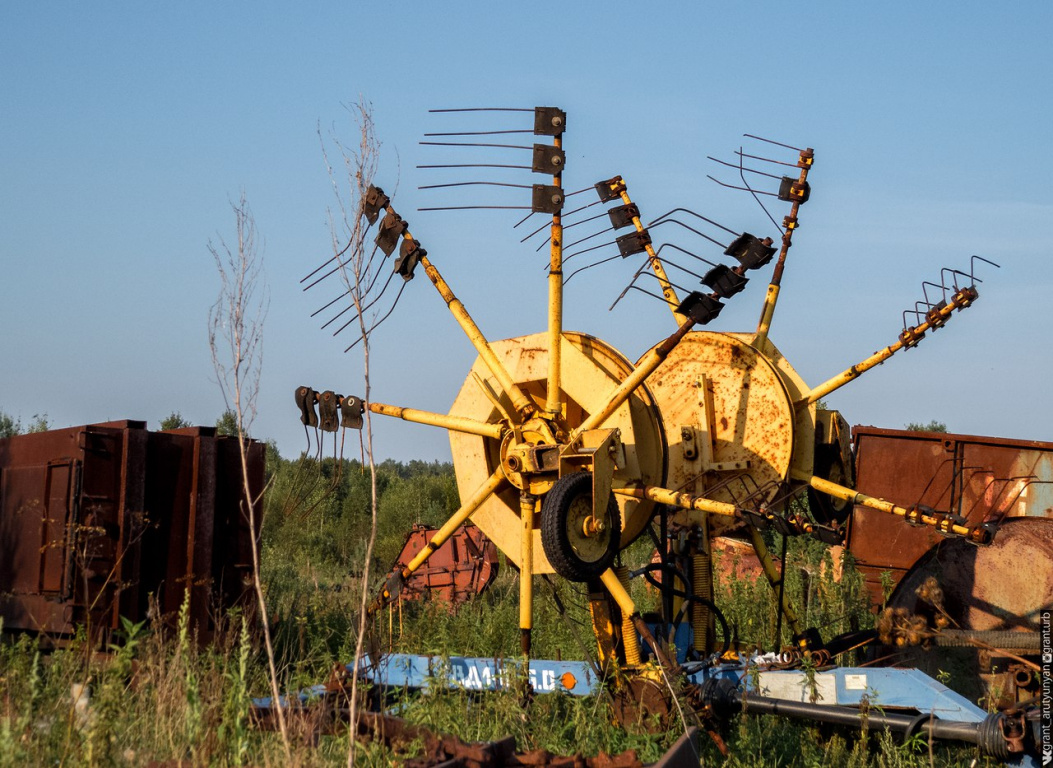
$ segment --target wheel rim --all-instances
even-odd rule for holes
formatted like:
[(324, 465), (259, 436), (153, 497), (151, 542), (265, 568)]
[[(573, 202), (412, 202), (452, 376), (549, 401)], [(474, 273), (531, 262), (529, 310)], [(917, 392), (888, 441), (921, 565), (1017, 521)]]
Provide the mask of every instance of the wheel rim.
[(586, 533), (588, 527), (593, 521), (591, 495), (580, 495), (573, 499), (568, 508), (565, 529), (568, 543), (576, 556), (584, 562), (593, 563), (601, 561), (608, 551), (612, 535), (609, 511), (605, 510), (599, 521), (604, 527), (603, 531), (590, 535)]

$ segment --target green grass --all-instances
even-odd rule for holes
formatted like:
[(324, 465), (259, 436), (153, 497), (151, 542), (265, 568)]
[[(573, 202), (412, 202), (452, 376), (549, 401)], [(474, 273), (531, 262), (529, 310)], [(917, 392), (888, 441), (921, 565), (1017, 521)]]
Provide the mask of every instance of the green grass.
[[(192, 640), (185, 620), (171, 627), (125, 624), (122, 641), (107, 661), (91, 653), (82, 636), (61, 649), (42, 656), (31, 637), (8, 638), (0, 647), (0, 768), (10, 765), (129, 766), (164, 760), (187, 765), (286, 765), (279, 736), (251, 728), (246, 715), (249, 697), (270, 695), (259, 639), (244, 630), (240, 615), (226, 616), (215, 642), (204, 649)], [(333, 665), (352, 661), (369, 509), (368, 476), (357, 463), (283, 461), (272, 454), (273, 485), (268, 499), (263, 544), (264, 573), (282, 688), (292, 691), (326, 679)], [(630, 733), (615, 725), (607, 695), (579, 699), (550, 693), (524, 701), (516, 690), (482, 694), (453, 689), (424, 695), (405, 693), (394, 704), (406, 719), (469, 740), (494, 740), (513, 734), (520, 750), (544, 748), (556, 753), (616, 753), (632, 747), (644, 761), (654, 761), (682, 734), (682, 727), (655, 734)], [(518, 574), (504, 563), (493, 587), (454, 614), (438, 603), (411, 603), (376, 617), (370, 627), (382, 649), (399, 652), (518, 658)], [(702, 748), (705, 766), (928, 766), (928, 744), (900, 745), (891, 737), (866, 738), (771, 718), (738, 718), (722, 727), (731, 755), (725, 759), (707, 738)], [(456, 489), (449, 466), (417, 463), (409, 467), (389, 462), (380, 466), (381, 524), (372, 575), (374, 584), (387, 572), (412, 522), (440, 523), (457, 507)], [(787, 589), (808, 624), (823, 627), (824, 637), (870, 622), (861, 581), (848, 562), (844, 579), (834, 584), (826, 549), (802, 539), (790, 542)], [(578, 585), (536, 579), (534, 590), (536, 604), (534, 650), (538, 658), (584, 659), (595, 653), (585, 596)], [(738, 582), (717, 585), (718, 599), (742, 647), (771, 644), (774, 602), (767, 585)], [(293, 740), (295, 765), (346, 765), (347, 736), (324, 737), (315, 747)], [(397, 765), (403, 756), (368, 744), (356, 752), (361, 766)], [(969, 765), (973, 751), (936, 746), (934, 765)], [(633, 597), (646, 608), (656, 597), (639, 579), (633, 585)], [(76, 684), (91, 690), (90, 705), (78, 708), (70, 692)], [(643, 542), (628, 551), (635, 564), (650, 555)]]

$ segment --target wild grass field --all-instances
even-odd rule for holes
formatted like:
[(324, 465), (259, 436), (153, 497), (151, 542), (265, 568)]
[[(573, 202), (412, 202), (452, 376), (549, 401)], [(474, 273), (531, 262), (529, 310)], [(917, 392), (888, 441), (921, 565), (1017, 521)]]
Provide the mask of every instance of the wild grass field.
[[(326, 736), (315, 746), (293, 736), (289, 758), (278, 735), (251, 728), (248, 705), (253, 697), (270, 695), (258, 629), (236, 612), (222, 617), (215, 642), (204, 647), (195, 642), (185, 615), (138, 625), (127, 623), (105, 657), (93, 651), (82, 634), (59, 650), (42, 654), (32, 636), (7, 637), (0, 647), (0, 766), (131, 766), (155, 764), (201, 766), (346, 765), (349, 745), (347, 735)], [(292, 691), (325, 680), (334, 664), (353, 660), (365, 548), (370, 525), (369, 474), (358, 461), (282, 459), (272, 447), (268, 454), (269, 487), (262, 538), (262, 580), (270, 612), (281, 689)], [(633, 747), (644, 761), (655, 761), (683, 732), (682, 726), (656, 734), (628, 733), (615, 725), (607, 697), (576, 698), (555, 694), (536, 696), (526, 704), (516, 692), (476, 694), (458, 690), (420, 695), (405, 693), (396, 703), (400, 717), (469, 740), (493, 740), (513, 734), (520, 750), (543, 747), (557, 753), (616, 753)], [(724, 728), (731, 756), (724, 758), (708, 740), (702, 745), (704, 766), (960, 766), (989, 764), (967, 748), (948, 748), (916, 739), (905, 745), (889, 734), (873, 737), (774, 719), (738, 717)], [(374, 619), (372, 630), (385, 651), (515, 658), (519, 656), (518, 573), (504, 563), (492, 588), (453, 614), (438, 603), (406, 603), (399, 617), (383, 612)], [(378, 466), (379, 530), (370, 579), (375, 586), (393, 563), (413, 522), (440, 524), (459, 504), (451, 466), (444, 464), (386, 462)], [(829, 552), (815, 543), (801, 539), (789, 542), (787, 590), (808, 625), (821, 627), (825, 637), (872, 622), (861, 580), (847, 561), (841, 581), (834, 582)], [(535, 657), (582, 659), (594, 652), (584, 593), (576, 584), (536, 579)], [(767, 584), (718, 579), (718, 598), (740, 646), (771, 645), (775, 604)], [(365, 743), (356, 750), (357, 765), (395, 766), (408, 755)], [(639, 543), (626, 552), (626, 559), (643, 563), (651, 545)], [(634, 584), (634, 596), (643, 606), (654, 599), (644, 584)]]

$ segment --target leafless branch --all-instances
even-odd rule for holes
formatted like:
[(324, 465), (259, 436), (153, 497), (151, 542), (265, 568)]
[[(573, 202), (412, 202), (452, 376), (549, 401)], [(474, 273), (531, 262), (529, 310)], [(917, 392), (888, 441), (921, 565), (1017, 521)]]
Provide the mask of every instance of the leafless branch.
[(253, 566), (253, 581), (264, 638), (272, 697), (287, 760), (291, 762), (291, 749), (280, 693), (266, 603), (261, 582), (258, 533), (262, 528), (260, 496), (250, 486), (248, 466), (248, 430), (255, 419), (262, 367), (263, 328), (268, 303), (254, 218), (243, 192), (238, 201), (231, 204), (236, 224), (237, 246), (232, 250), (221, 237), (217, 245), (210, 241), (208, 247), (215, 260), (221, 283), (220, 293), (209, 314), (208, 334), (213, 363), (226, 408), (235, 414), (244, 489), (243, 512), (248, 518)]

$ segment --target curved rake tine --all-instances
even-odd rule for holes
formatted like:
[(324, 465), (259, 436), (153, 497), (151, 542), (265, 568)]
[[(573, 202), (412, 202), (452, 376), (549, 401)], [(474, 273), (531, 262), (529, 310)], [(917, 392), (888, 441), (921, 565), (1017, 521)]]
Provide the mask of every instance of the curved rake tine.
[(696, 229), (674, 218), (665, 218), (665, 219), (649, 226), (649, 229), (653, 229), (666, 223), (675, 223), (681, 226), (699, 236), (720, 247), (726, 249), (726, 245), (721, 243), (715, 239)]
[(684, 212), (690, 214), (727, 232), (732, 235), (737, 237), (740, 233), (733, 230), (692, 210), (681, 207), (673, 209), (666, 213), (658, 217), (647, 226), (654, 226), (674, 213), (679, 212)]
[[(564, 247), (569, 248), (587, 241), (593, 238), (613, 230), (613, 227), (608, 227), (571, 243), (566, 244)], [(536, 249), (536, 252), (540, 250), (546, 243), (542, 243), (542, 246)]]
[[(357, 313), (356, 316), (367, 311), (380, 301), (390, 284), (392, 279), (396, 273), (392, 271), (379, 294), (371, 301), (362, 307), (360, 313)], [(334, 338), (338, 334), (354, 321), (354, 317), (333, 333)]]
[(707, 156), (708, 159), (731, 168), (737, 168), (743, 171), (749, 172), (775, 179), (780, 180), (782, 177), (768, 173), (744, 167), (741, 164), (742, 158), (747, 156), (741, 150), (736, 153), (740, 159), (740, 163), (738, 164), (729, 163), (712, 156)]
[(393, 312), (398, 302), (407, 283), (403, 283), (392, 305), (386, 314), (368, 328), (365, 335), (360, 336), (357, 340), (344, 350), (345, 353), (351, 350), (385, 321)]
[(933, 303), (929, 301), (927, 294), (926, 286), (931, 286), (935, 288), (940, 289), (942, 293), (941, 300), (946, 302), (946, 286), (940, 284), (936, 284), (930, 281), (923, 281), (922, 286), (926, 303), (933, 307)]
[(672, 243), (663, 243), (656, 251), (656, 256), (658, 256), (665, 247), (670, 247), (716, 268), (717, 264), (708, 260), (681, 247)]
[(1000, 268), (1000, 265), (990, 260), (978, 255), (972, 255), (970, 262), (970, 279), (975, 280), (975, 263), (977, 259), (998, 268)]
[(616, 254), (614, 255), (580, 268), (568, 275), (564, 282), (564, 286), (570, 281), (573, 276), (588, 269), (595, 267), (613, 260), (619, 259), (621, 254)]
[(743, 183), (753, 196), (757, 203), (762, 209), (779, 232), (783, 231), (779, 224), (775, 220), (767, 209), (763, 204), (753, 189), (746, 180), (744, 173), (744, 169), (742, 165), (742, 148), (740, 145), (739, 154), (739, 163), (740, 177)]

